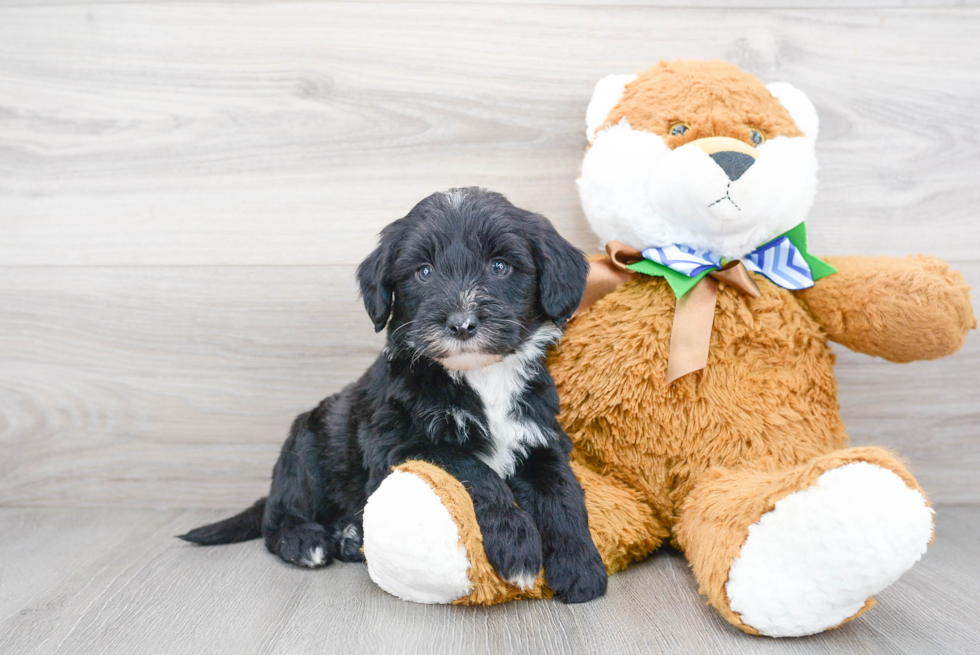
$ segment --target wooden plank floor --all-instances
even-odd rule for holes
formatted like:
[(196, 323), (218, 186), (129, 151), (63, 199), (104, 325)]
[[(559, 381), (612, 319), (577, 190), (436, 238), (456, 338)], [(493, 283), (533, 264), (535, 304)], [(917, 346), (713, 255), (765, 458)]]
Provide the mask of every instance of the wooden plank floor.
[(317, 572), (281, 565), (256, 542), (207, 549), (178, 542), (171, 536), (225, 513), (218, 510), (84, 509), (0, 508), (0, 653), (23, 655), (30, 653), (366, 653), (559, 653), (849, 653), (980, 653), (980, 629), (975, 618), (980, 595), (980, 506), (945, 506), (937, 511), (937, 539), (919, 565), (878, 597), (878, 607), (842, 628), (809, 638), (776, 640), (746, 636), (730, 627), (698, 597), (696, 585), (681, 554), (664, 552), (611, 578), (608, 596), (588, 604), (569, 607), (553, 601), (527, 601), (486, 608), (427, 606), (400, 601), (375, 587), (361, 565), (337, 564)]

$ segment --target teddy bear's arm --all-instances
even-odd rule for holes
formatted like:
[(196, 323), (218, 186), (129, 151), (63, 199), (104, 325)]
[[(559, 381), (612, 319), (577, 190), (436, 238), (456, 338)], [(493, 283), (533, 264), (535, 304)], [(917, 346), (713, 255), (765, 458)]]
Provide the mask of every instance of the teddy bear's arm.
[(977, 326), (970, 300), (969, 289), (960, 273), (952, 270), (940, 259), (921, 256), (904, 258), (886, 257), (830, 257), (826, 258), (839, 272), (821, 279), (811, 288), (798, 292), (798, 296), (831, 339), (857, 351), (900, 363), (938, 358), (954, 353), (962, 346), (966, 333)]

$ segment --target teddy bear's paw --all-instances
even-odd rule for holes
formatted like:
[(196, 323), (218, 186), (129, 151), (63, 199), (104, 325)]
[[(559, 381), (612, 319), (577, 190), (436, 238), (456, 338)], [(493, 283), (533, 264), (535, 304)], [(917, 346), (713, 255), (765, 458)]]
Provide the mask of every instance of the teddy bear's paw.
[(428, 484), (413, 473), (397, 470), (389, 475), (369, 498), (363, 514), (364, 552), (372, 580), (386, 591), (402, 599), (422, 603), (448, 603), (468, 595), (473, 587), (468, 574), (470, 563), (455, 521), (438, 496)]
[(751, 526), (740, 553), (731, 566), (726, 589), (731, 610), (739, 614), (743, 623), (768, 636), (801, 636), (821, 632), (854, 617), (868, 606), (869, 598), (894, 582), (923, 556), (933, 533), (933, 513), (922, 494), (911, 488), (894, 472), (870, 463), (856, 462), (824, 472), (814, 485), (783, 498), (756, 523)]

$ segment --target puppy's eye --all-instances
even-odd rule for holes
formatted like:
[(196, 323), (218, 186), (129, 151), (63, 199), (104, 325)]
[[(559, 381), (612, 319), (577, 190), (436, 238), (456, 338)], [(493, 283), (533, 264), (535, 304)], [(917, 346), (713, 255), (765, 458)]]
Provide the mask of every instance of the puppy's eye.
[(751, 127), (750, 132), (750, 137), (754, 145), (757, 146), (761, 145), (766, 139), (765, 135), (759, 130)]
[(493, 259), (490, 265), (491, 274), (495, 276), (502, 277), (510, 273), (512, 267), (507, 262), (501, 259)]
[(681, 136), (690, 130), (690, 126), (684, 123), (678, 123), (673, 125), (669, 129), (669, 136)]
[(417, 278), (420, 282), (426, 282), (431, 276), (433, 272), (432, 266), (428, 264), (425, 264), (418, 268), (415, 274)]

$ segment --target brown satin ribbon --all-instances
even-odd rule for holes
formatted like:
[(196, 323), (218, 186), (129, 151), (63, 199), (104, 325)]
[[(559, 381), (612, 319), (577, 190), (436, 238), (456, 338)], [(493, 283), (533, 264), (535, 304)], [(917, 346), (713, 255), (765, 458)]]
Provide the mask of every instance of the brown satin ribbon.
[(609, 258), (591, 262), (584, 294), (576, 313), (580, 312), (635, 276), (635, 272), (629, 269), (617, 267)]
[[(757, 297), (761, 294), (751, 275), (739, 260), (727, 264), (721, 270), (713, 271), (700, 280), (695, 286), (677, 301), (672, 328), (667, 374), (667, 385), (689, 373), (702, 369), (706, 366), (719, 282), (723, 282), (751, 297)], [(641, 252), (622, 243), (611, 241), (605, 246), (609, 259), (591, 262), (586, 291), (578, 310), (580, 312), (637, 274), (627, 266), (643, 259)]]

